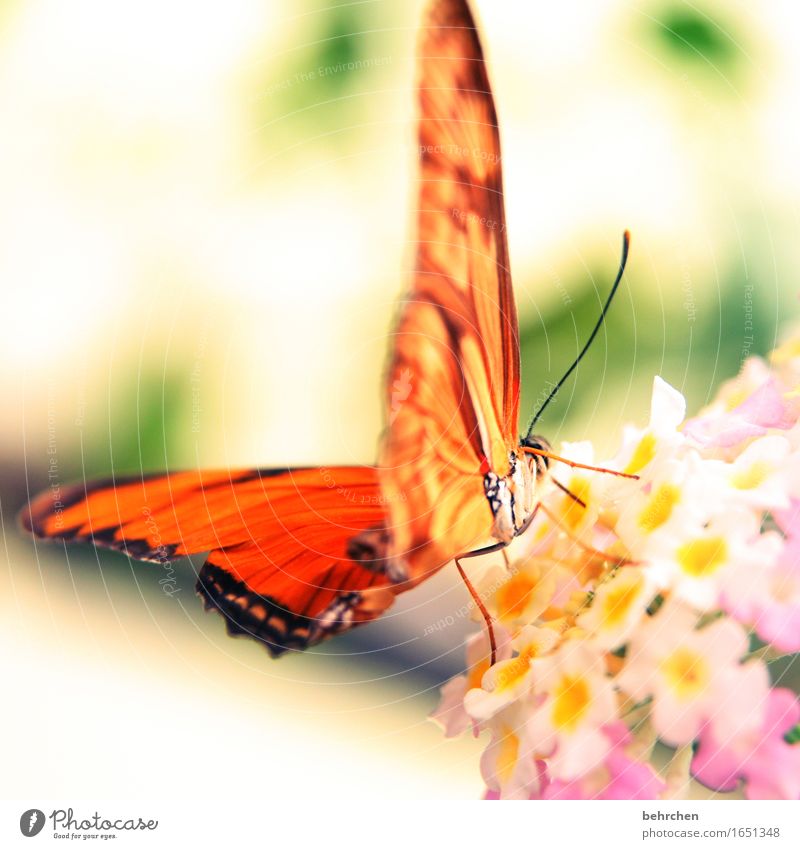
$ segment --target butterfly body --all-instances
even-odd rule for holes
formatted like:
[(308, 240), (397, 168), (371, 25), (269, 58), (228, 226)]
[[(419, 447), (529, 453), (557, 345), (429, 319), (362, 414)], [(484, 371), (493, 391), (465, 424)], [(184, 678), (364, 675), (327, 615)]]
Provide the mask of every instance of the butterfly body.
[(502, 478), (490, 471), (484, 475), (484, 489), (493, 515), (492, 536), (495, 540), (508, 544), (524, 529), (534, 509), (538, 469), (535, 460), (531, 455), (518, 456), (514, 451), (509, 454), (509, 473)]

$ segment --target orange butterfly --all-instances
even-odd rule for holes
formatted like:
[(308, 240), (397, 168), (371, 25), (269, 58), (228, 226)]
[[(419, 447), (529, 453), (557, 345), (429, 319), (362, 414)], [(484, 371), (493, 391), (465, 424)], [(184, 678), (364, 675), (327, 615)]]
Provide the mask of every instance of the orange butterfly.
[[(526, 529), (535, 514), (537, 482), (548, 471), (549, 447), (542, 438), (518, 433), (520, 374), (518, 323), (510, 277), (504, 217), (500, 149), (496, 113), (476, 27), (464, 0), (441, 0), (431, 5), (422, 28), (419, 48), (418, 135), (421, 164), (416, 265), (411, 289), (401, 308), (387, 381), (387, 427), (377, 467), (295, 468), (229, 471), (196, 471), (85, 483), (39, 495), (21, 517), (24, 528), (39, 537), (87, 542), (125, 552), (136, 559), (161, 563), (192, 554), (210, 551), (196, 584), (207, 609), (221, 611), (232, 634), (247, 634), (264, 642), (273, 656), (302, 649), (382, 614), (398, 594), (412, 588), (454, 559), (466, 582), (459, 558), (501, 549)], [(585, 352), (598, 329), (622, 274), (627, 250), (627, 233), (622, 267)], [(490, 620), (471, 584), (466, 584), (486, 617), (494, 650)]]

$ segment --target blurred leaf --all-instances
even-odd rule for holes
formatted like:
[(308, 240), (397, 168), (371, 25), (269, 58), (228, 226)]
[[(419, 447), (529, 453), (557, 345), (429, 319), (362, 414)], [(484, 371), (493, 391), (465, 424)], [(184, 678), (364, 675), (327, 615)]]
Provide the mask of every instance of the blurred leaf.
[[(584, 275), (563, 284), (562, 303), (536, 321), (521, 320), (520, 341), (523, 380), (521, 404), (521, 427), (527, 427), (527, 422), (570, 366), (595, 325), (610, 283), (608, 268), (601, 273)], [(602, 398), (616, 397), (623, 383), (629, 383), (634, 376), (632, 368), (634, 360), (638, 363), (652, 356), (664, 343), (653, 333), (645, 340), (637, 339), (637, 322), (633, 318), (630, 290), (620, 290), (618, 297), (593, 345), (569, 380), (550, 404), (536, 430), (553, 440), (563, 426), (568, 427), (586, 417)], [(596, 280), (596, 287), (586, 282)]]
[[(335, 68), (344, 66), (359, 59), (360, 37), (362, 14), (356, 7), (350, 6), (331, 7), (326, 14), (323, 40), (319, 47), (316, 59), (319, 67)], [(347, 85), (346, 77), (339, 74), (322, 77), (334, 91)]]
[(375, 32), (370, 16), (375, 12), (366, 4), (343, 3), (319, 10), (309, 17), (310, 24), (303, 45), (286, 53), (284, 63), (269, 66), (269, 78), (261, 83), (258, 98), (262, 110), (256, 116), (260, 127), (268, 127), (263, 136), (271, 149), (285, 145), (294, 146), (299, 138), (326, 136), (332, 142), (346, 147), (352, 143), (346, 132), (338, 132), (358, 125), (360, 116), (372, 110), (375, 102), (367, 96), (358, 97), (359, 92), (369, 93), (382, 87), (375, 80), (392, 61), (395, 37), (391, 32)]
[(187, 453), (190, 441), (187, 437), (190, 419), (186, 414), (190, 407), (188, 382), (185, 374), (174, 372), (165, 374), (143, 372), (136, 383), (132, 382), (122, 390), (114, 390), (108, 406), (108, 415), (103, 427), (95, 427), (84, 445), (84, 472), (88, 476), (135, 473), (177, 467), (192, 459)]
[(673, 53), (683, 59), (690, 61), (705, 60), (712, 65), (724, 71), (733, 69), (739, 58), (740, 50), (735, 41), (727, 34), (728, 26), (724, 27), (695, 9), (684, 5), (675, 5), (665, 10), (654, 23), (657, 38)]
[[(755, 298), (755, 288), (740, 265), (732, 266), (721, 281), (719, 301), (687, 306), (686, 295), (679, 284), (662, 292), (660, 298), (645, 297), (635, 278), (628, 277), (590, 351), (544, 414), (536, 430), (549, 438), (583, 438), (583, 424), (595, 415), (613, 419), (622, 410), (624, 419), (645, 423), (649, 414), (649, 398), (654, 377), (658, 374), (686, 395), (689, 415), (709, 402), (721, 382), (736, 375), (745, 356), (764, 355), (773, 347), (777, 317), (775, 294), (766, 286), (759, 287)], [(564, 284), (561, 303), (535, 321), (521, 316), (520, 337), (522, 368), (521, 428), (525, 428), (530, 417), (567, 370), (595, 324), (611, 280), (608, 267), (601, 274), (583, 274)]]
[(784, 738), (786, 742), (793, 745), (800, 744), (800, 723), (793, 728), (785, 734)]

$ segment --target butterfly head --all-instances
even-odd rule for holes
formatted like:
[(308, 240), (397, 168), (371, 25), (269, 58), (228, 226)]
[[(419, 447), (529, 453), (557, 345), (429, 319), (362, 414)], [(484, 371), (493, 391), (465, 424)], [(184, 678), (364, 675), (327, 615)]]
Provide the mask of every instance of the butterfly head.
[(490, 470), (484, 475), (484, 490), (494, 517), (492, 536), (499, 541), (508, 543), (528, 526), (535, 511), (537, 484), (546, 474), (548, 469), (550, 444), (541, 437), (532, 435), (521, 439), (519, 451), (511, 451), (509, 455), (509, 470), (507, 475), (501, 476)]

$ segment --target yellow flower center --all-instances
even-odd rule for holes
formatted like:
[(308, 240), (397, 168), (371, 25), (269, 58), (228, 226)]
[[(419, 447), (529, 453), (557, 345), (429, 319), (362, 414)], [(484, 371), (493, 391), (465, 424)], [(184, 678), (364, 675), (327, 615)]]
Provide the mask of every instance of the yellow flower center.
[(498, 617), (502, 619), (515, 618), (523, 613), (537, 584), (536, 580), (528, 573), (518, 573), (498, 589), (496, 598), (498, 607)]
[(536, 653), (535, 647), (531, 645), (525, 647), (518, 656), (502, 663), (497, 666), (495, 674), (495, 691), (502, 692), (512, 687), (520, 681), (530, 669), (532, 660)]
[(503, 735), (500, 740), (497, 763), (497, 772), (501, 785), (507, 784), (511, 778), (518, 759), (519, 751), (519, 739), (510, 727), (504, 725), (499, 732)]
[(677, 552), (677, 560), (684, 572), (693, 577), (701, 578), (709, 576), (728, 560), (728, 548), (726, 540), (721, 536), (696, 539), (681, 546)]
[(704, 658), (695, 652), (685, 647), (680, 647), (661, 661), (660, 668), (668, 686), (679, 699), (688, 700), (694, 697), (704, 690), (710, 679), (710, 670)]
[(747, 468), (737, 471), (731, 478), (731, 482), (734, 487), (741, 490), (747, 490), (754, 489), (762, 484), (772, 471), (770, 465), (763, 461), (755, 461)]
[(773, 363), (777, 365), (782, 365), (794, 358), (800, 356), (800, 339), (792, 339), (782, 345), (773, 351), (770, 358)]
[(602, 626), (612, 628), (618, 625), (625, 619), (634, 603), (639, 596), (642, 582), (641, 578), (635, 582), (626, 582), (617, 587), (612, 587), (606, 594), (602, 605), (603, 617)]
[(731, 391), (727, 398), (725, 399), (724, 404), (726, 411), (729, 412), (736, 408), (747, 399), (751, 391), (751, 388), (746, 386), (739, 386)]
[(554, 703), (552, 713), (552, 720), (555, 727), (562, 731), (573, 732), (586, 714), (591, 702), (591, 689), (586, 679), (578, 675), (573, 676), (565, 675), (553, 692)]
[(467, 676), (468, 680), (468, 689), (475, 689), (480, 688), (483, 677), (490, 667), (488, 658), (479, 661), (470, 669)]
[(638, 523), (641, 529), (647, 533), (651, 533), (665, 523), (670, 517), (676, 504), (680, 501), (681, 492), (679, 488), (673, 484), (665, 483), (658, 487), (651, 495), (645, 507), (639, 516)]
[[(565, 496), (565, 501), (564, 518), (569, 526), (574, 530), (581, 522), (585, 516), (587, 508), (569, 496)], [(591, 484), (586, 478), (578, 477), (573, 477), (570, 482), (569, 487), (570, 492), (588, 506), (591, 492)]]
[(654, 458), (656, 451), (656, 437), (651, 433), (647, 433), (642, 438), (638, 444), (631, 458), (623, 471), (628, 474), (636, 474)]

